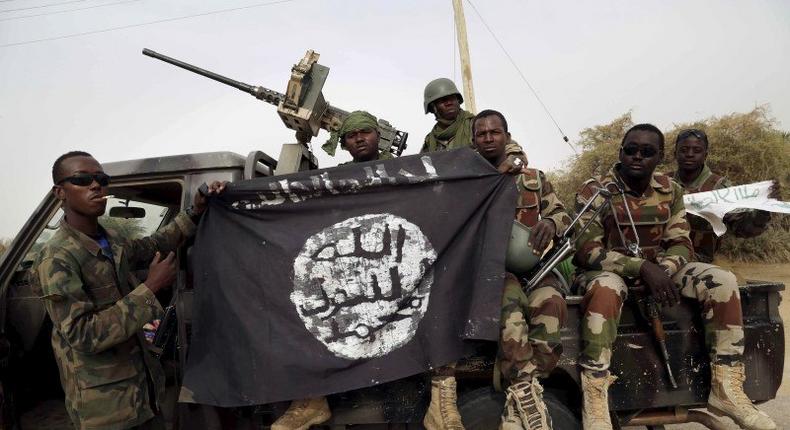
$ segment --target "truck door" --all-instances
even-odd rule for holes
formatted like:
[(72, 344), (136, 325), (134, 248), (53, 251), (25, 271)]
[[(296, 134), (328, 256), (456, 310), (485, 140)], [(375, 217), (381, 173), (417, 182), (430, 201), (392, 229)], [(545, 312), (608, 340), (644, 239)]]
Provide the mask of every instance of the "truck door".
[[(30, 281), (35, 272), (34, 258), (44, 245), (55, 234), (63, 215), (59, 202), (50, 191), (0, 259), (0, 383), (3, 423), (11, 429), (16, 425), (26, 428), (72, 429), (65, 411), (61, 386), (50, 342), (52, 325), (41, 302)], [(98, 222), (129, 238), (146, 237), (168, 222), (179, 212), (186, 197), (182, 178), (127, 181), (115, 178), (107, 193), (115, 196), (108, 200), (107, 210)], [(176, 355), (170, 364), (165, 359), (164, 366), (168, 375), (168, 395), (161, 405), (166, 419), (172, 418), (177, 390)], [(186, 264), (179, 249), (179, 272), (176, 285), (157, 296), (164, 307), (169, 304), (174, 291), (184, 286)], [(132, 268), (139, 279), (146, 279), (148, 264)]]

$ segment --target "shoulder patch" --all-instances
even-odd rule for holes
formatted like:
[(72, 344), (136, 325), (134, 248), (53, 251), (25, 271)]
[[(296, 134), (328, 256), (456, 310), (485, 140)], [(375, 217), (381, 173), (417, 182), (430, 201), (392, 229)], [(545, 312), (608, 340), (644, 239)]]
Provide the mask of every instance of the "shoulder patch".
[(520, 188), (526, 189), (532, 191), (539, 191), (541, 187), (541, 181), (540, 172), (536, 169), (528, 168), (524, 168), (518, 177), (517, 183)]
[(652, 178), (655, 183), (653, 185), (656, 191), (666, 194), (672, 192), (672, 181), (671, 177), (665, 174), (656, 172), (654, 173)]
[(577, 199), (589, 200), (595, 193), (598, 188), (605, 188), (601, 183), (602, 182), (600, 177), (594, 177), (585, 181), (582, 185), (578, 190), (576, 194)]
[(598, 187), (602, 187), (601, 180), (603, 178), (597, 177), (592, 177), (585, 181), (579, 189), (583, 189), (591, 186)]
[(700, 187), (700, 191), (711, 191), (717, 189), (722, 188), (722, 184), (726, 181), (726, 177), (718, 175), (712, 172), (711, 174)]

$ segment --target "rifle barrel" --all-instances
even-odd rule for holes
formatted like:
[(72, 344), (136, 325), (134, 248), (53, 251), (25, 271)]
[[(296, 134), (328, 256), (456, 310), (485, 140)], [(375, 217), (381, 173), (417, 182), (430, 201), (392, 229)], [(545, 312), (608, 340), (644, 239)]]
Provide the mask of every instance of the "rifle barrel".
[(678, 386), (675, 379), (669, 362), (669, 358), (668, 351), (666, 345), (666, 340), (659, 340), (659, 344), (664, 363), (670, 383), (673, 388), (678, 388)]
[(678, 388), (677, 384), (670, 365), (668, 350), (666, 344), (666, 334), (660, 316), (660, 310), (658, 304), (652, 298), (648, 298), (646, 303), (647, 311), (654, 334), (654, 336), (659, 346), (663, 361), (670, 383), (673, 388)]

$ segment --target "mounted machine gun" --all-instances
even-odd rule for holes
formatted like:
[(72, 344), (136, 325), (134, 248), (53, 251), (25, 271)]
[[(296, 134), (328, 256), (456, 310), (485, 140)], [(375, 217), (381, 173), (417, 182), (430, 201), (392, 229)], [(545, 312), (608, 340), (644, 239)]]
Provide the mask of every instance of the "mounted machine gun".
[[(277, 106), (277, 111), (286, 127), (296, 131), (297, 144), (284, 144), (275, 174), (288, 173), (317, 167), (317, 163), (307, 146), (313, 136), (317, 136), (320, 128), (331, 132), (338, 130), (348, 112), (330, 105), (323, 97), (322, 90), (330, 69), (318, 63), (319, 54), (309, 49), (299, 63), (293, 66), (285, 94), (280, 93), (260, 86), (254, 86), (232, 79), (161, 54), (146, 48), (143, 54), (209, 78), (248, 93), (265, 102)], [(396, 129), (387, 120), (379, 119), (378, 126), (380, 134), (379, 151), (386, 152), (399, 156), (406, 147), (408, 133)]]

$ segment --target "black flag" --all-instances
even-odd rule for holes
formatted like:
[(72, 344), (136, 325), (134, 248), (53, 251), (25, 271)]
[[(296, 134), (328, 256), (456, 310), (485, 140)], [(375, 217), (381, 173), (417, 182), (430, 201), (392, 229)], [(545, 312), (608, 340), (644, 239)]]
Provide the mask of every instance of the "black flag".
[(501, 174), (473, 150), (461, 149), (343, 166), (271, 178), (255, 179), (232, 184), (212, 202), (200, 225), (192, 252), (195, 290), (192, 334), (181, 400), (227, 407), (305, 398), (346, 391), (398, 379), (455, 361), (465, 353), (470, 339), (497, 340), (505, 251), (514, 214), (516, 197), (513, 176)]

